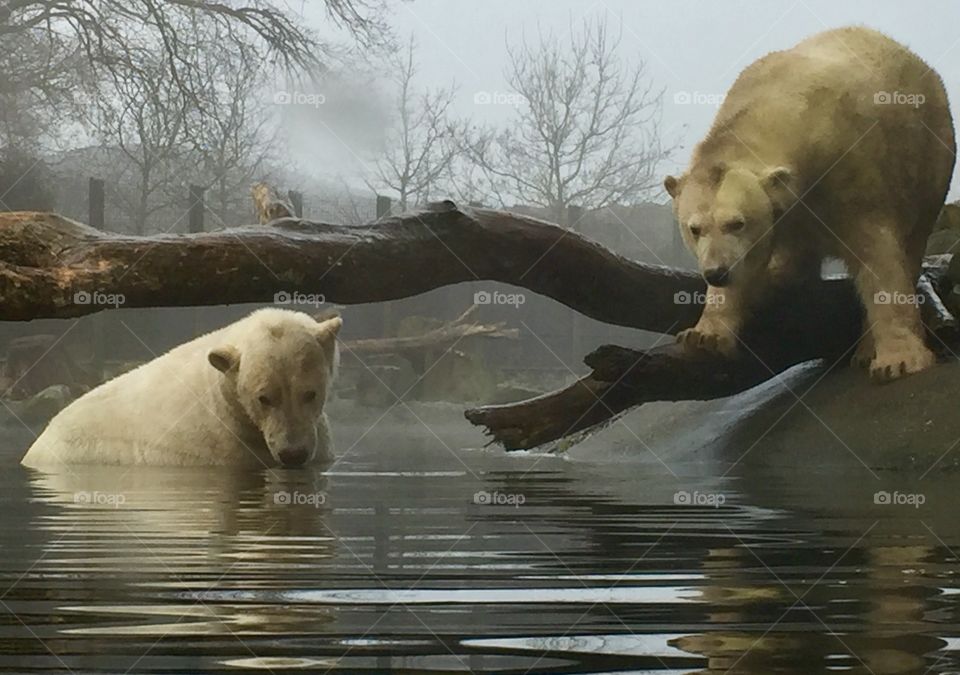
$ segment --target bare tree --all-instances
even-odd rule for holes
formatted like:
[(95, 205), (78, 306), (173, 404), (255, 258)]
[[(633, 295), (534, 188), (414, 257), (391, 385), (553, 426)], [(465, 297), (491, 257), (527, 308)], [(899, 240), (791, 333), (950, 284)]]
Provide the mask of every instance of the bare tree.
[(55, 181), (44, 157), (44, 148), (53, 144), (61, 136), (62, 122), (76, 115), (83, 88), (76, 78), (64, 74), (72, 71), (83, 73), (82, 62), (76, 49), (71, 49), (56, 37), (25, 33), (6, 37), (0, 55), (0, 209), (6, 210), (28, 208), (40, 209), (53, 207)]
[(3, 37), (3, 48), (0, 52), (0, 148), (16, 148), (17, 152), (38, 153), (41, 145), (50, 145), (58, 140), (63, 121), (76, 117), (85, 93), (89, 93), (90, 71), (78, 47), (67, 42), (59, 35), (37, 31), (27, 31)]
[[(221, 47), (226, 51), (257, 42), (265, 51), (265, 55), (280, 61), (286, 66), (311, 69), (330, 53), (331, 46), (319, 42), (313, 33), (303, 28), (298, 18), (281, 4), (272, 0), (248, 0), (244, 3), (225, 3), (218, 0), (78, 0), (71, 2), (51, 0), (8, 0), (0, 6), (0, 35), (5, 37), (35, 31), (54, 34), (79, 45), (91, 65), (97, 70), (110, 73), (128, 63), (127, 55), (134, 49), (151, 49), (161, 54), (169, 76), (182, 86), (188, 80), (182, 75), (192, 67), (183, 52), (189, 49), (193, 35), (180, 29), (192, 19), (200, 18), (225, 28), (225, 40)], [(364, 44), (383, 42), (387, 29), (382, 21), (384, 0), (323, 0), (328, 15), (335, 24), (346, 29)]]
[(276, 150), (278, 127), (262, 92), (273, 73), (252, 51), (243, 49), (225, 55), (216, 47), (222, 42), (222, 28), (212, 27), (203, 43), (198, 44), (190, 58), (195, 62), (199, 81), (196, 88), (201, 94), (201, 105), (191, 109), (185, 133), (191, 147), (188, 161), (183, 168), (185, 175), (191, 175), (194, 183), (202, 185), (208, 190), (206, 204), (220, 222), (237, 222), (249, 212), (248, 188), (252, 183), (269, 178), (269, 162)]
[(125, 71), (116, 73), (104, 95), (98, 98), (95, 113), (88, 118), (89, 125), (105, 148), (118, 150), (122, 158), (122, 173), (114, 177), (121, 183), (118, 195), (137, 234), (146, 234), (149, 216), (174, 202), (175, 187), (183, 184), (181, 170), (188, 148), (185, 128), (190, 105), (174, 82), (162, 75), (162, 68), (158, 63), (151, 69), (142, 62), (137, 72)]
[(448, 116), (456, 91), (454, 86), (418, 91), (415, 82), (417, 70), (415, 57), (416, 46), (412, 36), (405, 51), (390, 61), (392, 81), (396, 88), (394, 102), (395, 123), (386, 133), (383, 146), (373, 166), (373, 176), (368, 178), (369, 187), (377, 191), (385, 190), (396, 193), (401, 210), (428, 200), (448, 173), (452, 162), (459, 150), (455, 141), (456, 131)]
[(604, 21), (584, 22), (579, 34), (573, 30), (567, 43), (542, 34), (534, 47), (523, 41), (517, 46), (508, 46), (509, 62), (506, 75), (514, 93), (503, 101), (517, 105), (514, 121), (504, 128), (471, 128), (465, 147), (470, 159), (481, 167), (486, 189), (505, 205), (514, 200), (547, 208), (555, 222), (567, 223), (567, 206), (575, 205), (594, 210), (616, 203), (634, 201), (659, 186), (657, 166), (673, 150), (662, 145), (659, 127), (663, 90), (656, 88), (647, 76), (643, 61), (634, 67), (624, 66), (616, 53), (621, 36), (612, 37)]
[[(291, 73), (321, 71), (343, 48), (332, 42), (320, 40), (282, 0), (246, 0), (242, 3), (227, 3), (214, 0), (6, 0), (0, 4), (0, 34), (5, 44), (0, 56), (0, 149), (28, 129), (47, 128), (60, 130), (80, 116), (83, 106), (68, 106), (87, 92), (130, 100), (132, 87), (151, 97), (161, 87), (180, 104), (189, 105), (195, 116), (208, 114), (213, 110), (204, 104), (207, 85), (200, 62), (192, 58), (210, 30), (218, 35), (216, 54), (277, 65)], [(322, 0), (332, 22), (347, 31), (363, 45), (381, 45), (389, 42), (389, 34), (383, 21), (385, 0)], [(135, 111), (128, 109), (113, 117), (130, 120)]]

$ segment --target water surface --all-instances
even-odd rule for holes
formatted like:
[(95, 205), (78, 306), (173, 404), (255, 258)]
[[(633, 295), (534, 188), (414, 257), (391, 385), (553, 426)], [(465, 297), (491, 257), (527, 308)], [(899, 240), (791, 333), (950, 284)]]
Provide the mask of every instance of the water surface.
[[(406, 414), (402, 421), (389, 416), (378, 429), (340, 429), (341, 460), (325, 471), (274, 470), (240, 473), (165, 469), (77, 468), (49, 473), (30, 472), (16, 465), (29, 436), (10, 432), (3, 437), (0, 496), (0, 672), (146, 673), (265, 672), (752, 673), (792, 672), (937, 673), (960, 670), (958, 622), (960, 527), (955, 473), (909, 474), (836, 469), (737, 463), (718, 458), (625, 461), (600, 455), (576, 460), (469, 448), (455, 434)], [(454, 409), (448, 418), (450, 429), (462, 424)], [(644, 457), (643, 439), (636, 440), (636, 456)]]

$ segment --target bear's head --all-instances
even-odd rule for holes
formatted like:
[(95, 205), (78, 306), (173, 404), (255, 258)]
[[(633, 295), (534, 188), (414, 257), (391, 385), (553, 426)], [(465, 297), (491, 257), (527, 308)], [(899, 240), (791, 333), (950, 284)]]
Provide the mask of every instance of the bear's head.
[(313, 459), (316, 454), (318, 441), (317, 424), (323, 412), (330, 384), (334, 378), (337, 364), (337, 336), (342, 324), (340, 316), (320, 321), (302, 313), (276, 309), (265, 309), (254, 313), (239, 323), (229, 337), (229, 342), (211, 350), (208, 354), (209, 363), (223, 374), (225, 395), (237, 403), (263, 435), (264, 442), (275, 460), (286, 466), (299, 466)]
[(757, 172), (744, 168), (734, 168), (719, 162), (705, 169), (689, 172), (678, 178), (669, 175), (664, 182), (664, 187), (673, 200), (673, 207), (685, 244), (697, 258), (701, 274), (710, 286), (720, 287), (735, 283), (747, 283), (766, 271), (773, 249), (773, 230), (778, 219), (798, 198), (791, 169), (778, 167)]

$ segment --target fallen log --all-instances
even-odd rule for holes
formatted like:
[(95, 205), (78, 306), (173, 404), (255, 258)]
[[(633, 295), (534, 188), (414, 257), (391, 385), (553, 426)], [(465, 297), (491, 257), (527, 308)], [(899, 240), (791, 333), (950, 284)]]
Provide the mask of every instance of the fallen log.
[(289, 218), (272, 221), (270, 227), (245, 227), (211, 232), (140, 237), (101, 232), (51, 213), (0, 212), (0, 321), (79, 316), (106, 309), (97, 299), (114, 300), (125, 307), (190, 306), (272, 301), (278, 291), (322, 294), (329, 303), (350, 304), (394, 300), (465, 281), (491, 280), (516, 285), (552, 298), (598, 321), (658, 332), (674, 332), (693, 324), (699, 316), (697, 306), (675, 303), (675, 293), (698, 294), (706, 289), (698, 274), (630, 261), (570, 230), (526, 216), (488, 209), (459, 209), (451, 202), (442, 202), (422, 211), (389, 217), (366, 226), (343, 226)]
[[(843, 367), (849, 362), (861, 332), (861, 313), (853, 286), (844, 278), (842, 286), (826, 281), (803, 287), (784, 288), (773, 294), (740, 335), (739, 354), (734, 359), (703, 351), (692, 352), (675, 343), (644, 351), (604, 345), (583, 359), (592, 372), (563, 389), (533, 399), (511, 404), (481, 407), (464, 411), (468, 421), (485, 427), (493, 442), (501, 443), (507, 450), (532, 449), (608, 424), (626, 411), (645, 402), (713, 399), (737, 394), (774, 377), (796, 364), (822, 359), (828, 368)], [(952, 356), (960, 344), (956, 321), (939, 297), (954, 285), (948, 274), (948, 256), (929, 258), (917, 288), (924, 297), (923, 313), (931, 347), (943, 356)]]

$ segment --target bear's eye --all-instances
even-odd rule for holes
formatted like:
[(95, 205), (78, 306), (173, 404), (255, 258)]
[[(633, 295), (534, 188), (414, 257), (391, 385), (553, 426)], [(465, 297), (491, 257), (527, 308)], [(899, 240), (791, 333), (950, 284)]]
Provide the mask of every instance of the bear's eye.
[(702, 229), (700, 226), (692, 225), (688, 227), (692, 236), (696, 238), (701, 235)]
[(271, 407), (272, 403), (271, 399), (265, 395), (260, 395), (258, 398), (258, 402), (264, 407)]
[(308, 403), (315, 401), (317, 395), (316, 391), (311, 390), (307, 391), (303, 394), (303, 400)]
[(735, 232), (743, 229), (745, 225), (745, 221), (742, 219), (738, 219), (727, 223), (724, 229), (728, 232)]

